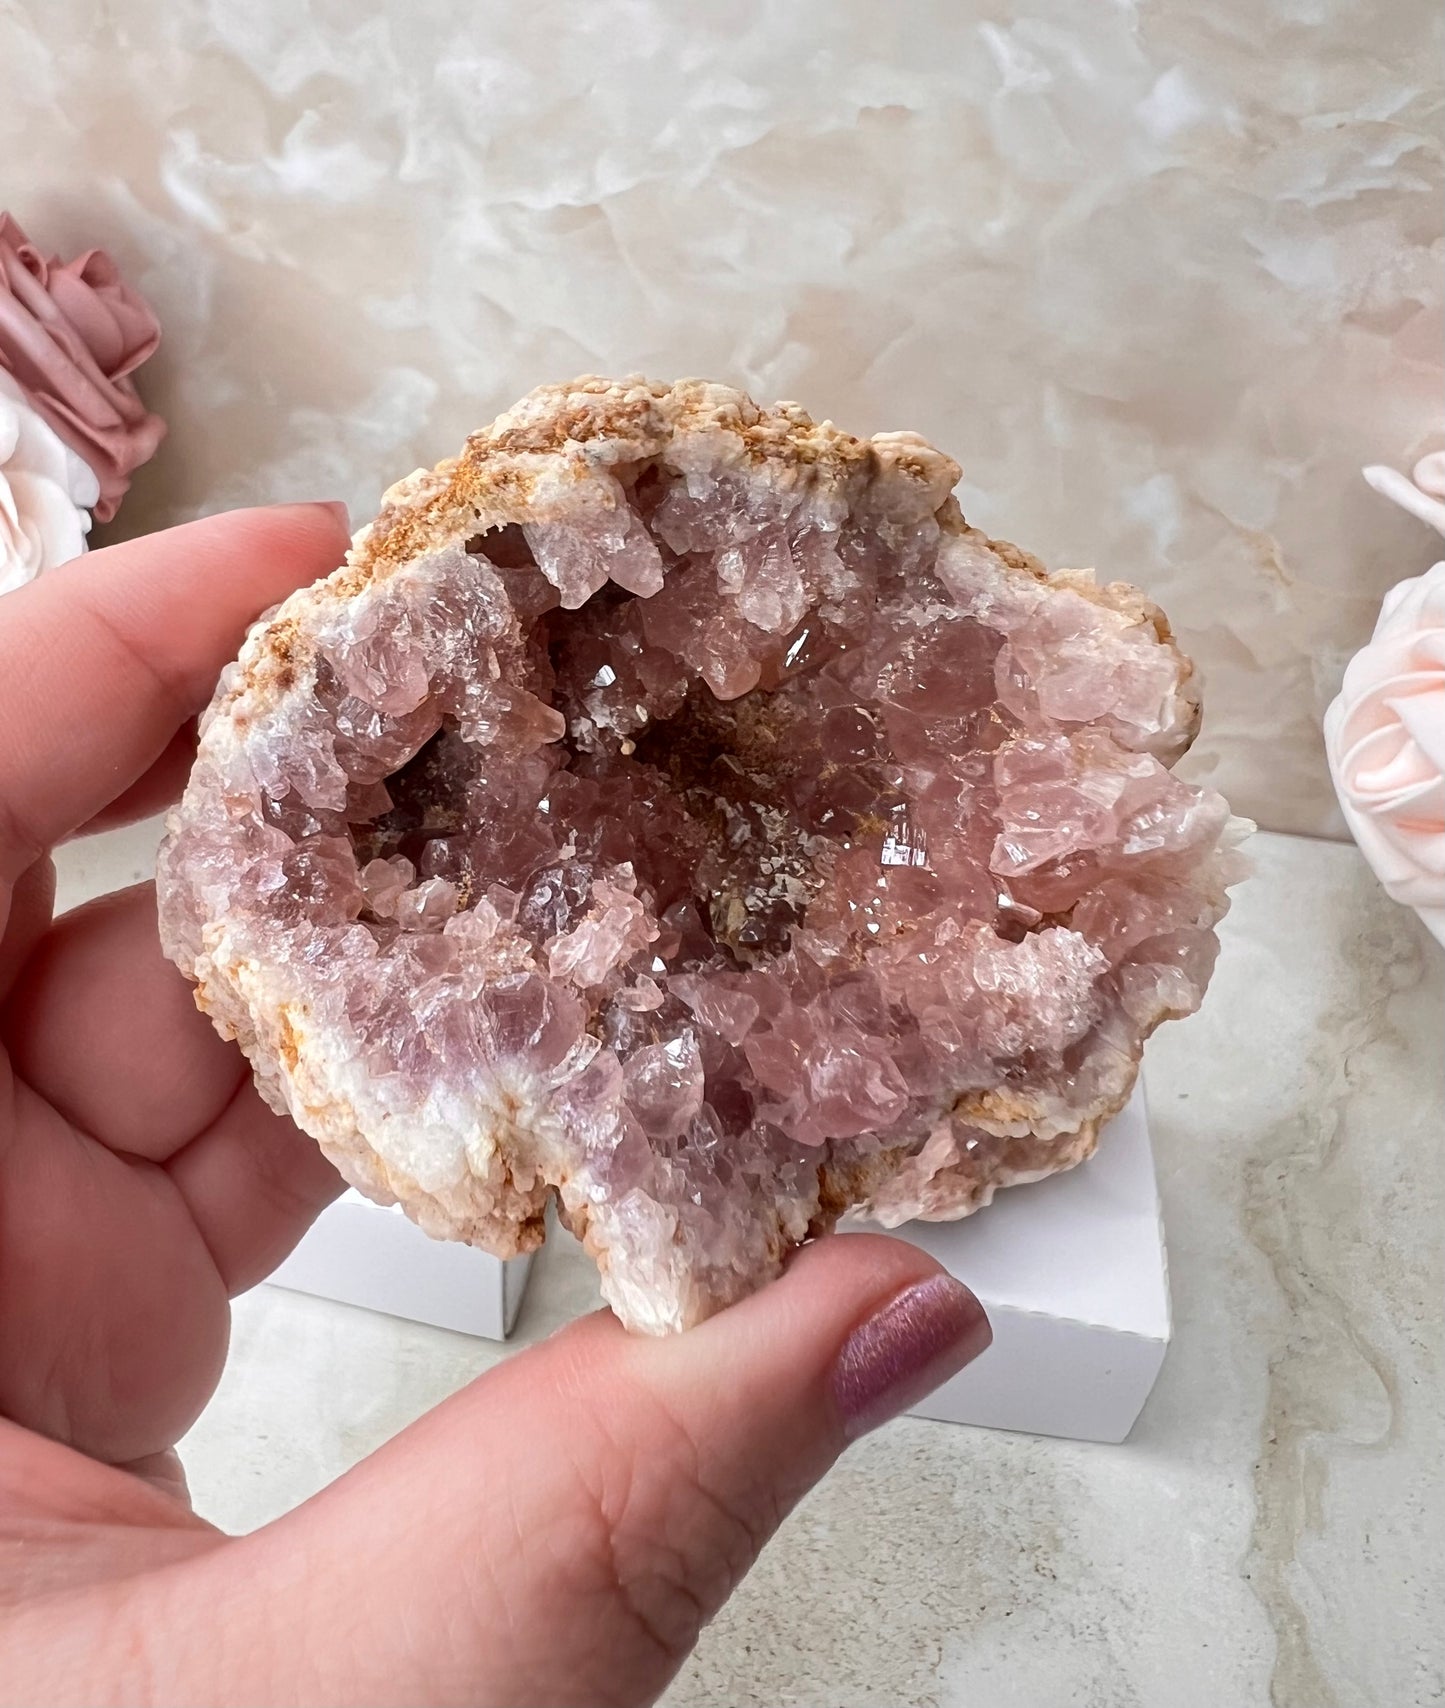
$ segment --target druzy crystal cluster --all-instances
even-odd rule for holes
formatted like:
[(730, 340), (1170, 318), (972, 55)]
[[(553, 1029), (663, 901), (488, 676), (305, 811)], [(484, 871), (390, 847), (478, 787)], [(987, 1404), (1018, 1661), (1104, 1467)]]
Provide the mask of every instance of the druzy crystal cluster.
[(399, 1201), (426, 1230), (508, 1255), (540, 1242), (549, 1200), (598, 1259), (607, 1298), (629, 1326), (655, 1332), (687, 1326), (774, 1276), (790, 1248), (855, 1209), (886, 1223), (969, 1214), (996, 1190), (1079, 1162), (1130, 1090), (1147, 1033), (1198, 1006), (1211, 969), (1238, 837), (1225, 801), (1170, 774), (1198, 722), (1190, 671), (1159, 613), (1130, 588), (1042, 567), (967, 525), (951, 495), (958, 466), (911, 433), (856, 439), (786, 403), (767, 411), (724, 386), (588, 380), (540, 390), (470, 440), (460, 458), (399, 483), (342, 568), (259, 623), (221, 682), (159, 863), (163, 937), (219, 1028), (248, 1052), (259, 1084), (368, 1195)]

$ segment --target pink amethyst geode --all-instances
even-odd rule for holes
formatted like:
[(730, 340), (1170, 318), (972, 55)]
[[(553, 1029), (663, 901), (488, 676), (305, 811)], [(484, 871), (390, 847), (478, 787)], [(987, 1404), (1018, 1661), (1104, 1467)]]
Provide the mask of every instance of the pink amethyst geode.
[(217, 690), (185, 797), (171, 816), (158, 874), (164, 941), (219, 1029), (242, 1044), (261, 1086), (367, 1195), (399, 1202), (426, 1231), (509, 1255), (540, 1243), (549, 1199), (598, 1260), (607, 1299), (629, 1327), (656, 1333), (690, 1325), (775, 1276), (791, 1248), (855, 1209), (886, 1223), (965, 1216), (1003, 1185), (1036, 1179), (1083, 1160), (1132, 1087), (1143, 1040), (1161, 1020), (1195, 1010), (1210, 975), (1239, 833), (1223, 799), (1171, 776), (1198, 723), (1191, 673), (1160, 613), (1130, 587), (1059, 573), (967, 526), (953, 497), (958, 466), (912, 433), (854, 438), (786, 403), (767, 411), (719, 384), (589, 380), (539, 390), (469, 441), (460, 458), (399, 482), (343, 567), (257, 624)]

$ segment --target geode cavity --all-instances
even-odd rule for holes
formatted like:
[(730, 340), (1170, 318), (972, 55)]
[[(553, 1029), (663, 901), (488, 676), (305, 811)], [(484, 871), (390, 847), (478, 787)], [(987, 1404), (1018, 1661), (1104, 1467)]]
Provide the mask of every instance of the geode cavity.
[(265, 1096), (317, 1139), (350, 1182), (404, 1207), (428, 1232), (511, 1254), (540, 1242), (549, 1198), (600, 1262), (606, 1296), (629, 1326), (655, 1332), (689, 1325), (775, 1275), (789, 1248), (857, 1208), (886, 1223), (969, 1214), (997, 1189), (1078, 1163), (1131, 1089), (1143, 1040), (1158, 1022), (1196, 1008), (1211, 970), (1236, 838), (1225, 802), (1170, 775), (1198, 722), (1190, 674), (1159, 612), (1131, 588), (1041, 566), (967, 526), (951, 494), (959, 468), (911, 433), (856, 439), (786, 403), (767, 411), (725, 386), (588, 379), (535, 392), (437, 469), (399, 483), (342, 568), (259, 623), (222, 680), (159, 864), (163, 937), (219, 1029), (241, 1042)]

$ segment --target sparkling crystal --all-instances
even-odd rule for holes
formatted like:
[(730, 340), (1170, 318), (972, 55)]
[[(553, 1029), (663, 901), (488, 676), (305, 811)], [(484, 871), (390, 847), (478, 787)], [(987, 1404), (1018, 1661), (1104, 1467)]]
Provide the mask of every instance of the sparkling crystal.
[(1198, 720), (1191, 675), (1158, 613), (1131, 589), (1041, 568), (967, 526), (949, 495), (957, 467), (912, 434), (858, 441), (786, 404), (768, 412), (721, 386), (588, 380), (540, 391), (470, 441), (459, 461), (400, 483), (342, 571), (291, 600), (253, 633), (216, 694), (184, 801), (171, 818), (159, 879), (165, 942), (222, 1030), (243, 1043), (264, 1094), (311, 1132), (361, 1190), (397, 1200), (430, 1232), (510, 1253), (536, 1245), (549, 1199), (600, 1259), (606, 1294), (629, 1325), (654, 1332), (688, 1325), (777, 1274), (788, 1248), (854, 1209), (888, 1221), (969, 1214), (1003, 1186), (1080, 1162), (1129, 1091), (1148, 1031), (1197, 1006), (1210, 974), (1239, 832), (1222, 799), (1170, 775)]

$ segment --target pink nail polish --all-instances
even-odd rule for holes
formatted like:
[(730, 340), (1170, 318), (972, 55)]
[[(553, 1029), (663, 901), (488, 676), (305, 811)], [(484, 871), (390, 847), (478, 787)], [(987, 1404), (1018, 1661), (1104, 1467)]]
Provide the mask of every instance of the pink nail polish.
[(853, 1331), (843, 1345), (833, 1372), (833, 1392), (849, 1439), (854, 1439), (901, 1413), (981, 1354), (991, 1342), (992, 1332), (982, 1307), (969, 1289), (944, 1273), (903, 1290)]

